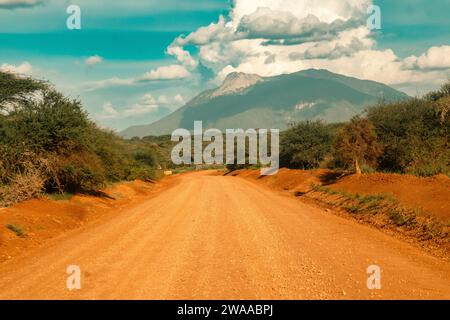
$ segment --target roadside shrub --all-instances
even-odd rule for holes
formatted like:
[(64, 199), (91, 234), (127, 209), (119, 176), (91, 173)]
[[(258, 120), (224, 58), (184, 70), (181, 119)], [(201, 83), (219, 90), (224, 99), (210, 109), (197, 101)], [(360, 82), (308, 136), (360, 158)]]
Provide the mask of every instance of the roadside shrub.
[(284, 167), (298, 169), (309, 169), (318, 168), (321, 163), (332, 150), (333, 134), (332, 127), (321, 121), (305, 121), (299, 123), (283, 133), (281, 137), (280, 146), (280, 165)]
[(23, 102), (20, 106), (15, 108), (8, 113), (6, 120), (3, 124), (3, 140), (6, 144), (17, 147), (19, 152), (33, 152), (37, 154), (44, 152), (56, 152), (62, 154), (68, 154), (76, 151), (88, 149), (93, 143), (92, 138), (89, 134), (94, 124), (89, 120), (85, 111), (83, 111), (81, 103), (77, 100), (70, 100), (52, 89), (42, 93), (42, 97)]
[(134, 141), (125, 141), (112, 132), (101, 129), (89, 118), (80, 101), (66, 97), (44, 82), (0, 72), (0, 205), (8, 205), (34, 197), (44, 190), (51, 192), (94, 192), (108, 183), (138, 178), (147, 179), (156, 175), (152, 170), (159, 165), (159, 158), (155, 155), (160, 148), (157, 144), (138, 139)]
[(17, 174), (10, 180), (9, 184), (0, 188), (0, 206), (9, 206), (19, 202), (33, 198), (38, 196), (43, 190), (45, 181), (41, 174), (38, 170), (30, 170), (25, 173), (21, 174)]
[(52, 185), (58, 184), (63, 187), (59, 191), (65, 191), (73, 193), (78, 192), (93, 192), (105, 186), (106, 180), (103, 166), (101, 160), (93, 154), (88, 153), (72, 154), (65, 158), (60, 158), (56, 164), (57, 170), (57, 179), (59, 180)]
[(439, 89), (420, 98), (414, 98), (404, 101), (389, 103), (382, 101), (377, 105), (368, 108), (364, 114), (355, 117), (345, 124), (328, 125), (318, 121), (308, 121), (302, 122), (282, 133), (280, 143), (280, 164), (284, 167), (296, 169), (312, 169), (322, 167), (348, 170), (351, 166), (356, 173), (372, 173), (377, 170), (422, 176), (430, 176), (438, 174), (445, 174), (450, 176), (450, 80)]
[(368, 118), (374, 125), (380, 141), (383, 147), (383, 152), (379, 158), (379, 166), (381, 170), (386, 171), (412, 174), (422, 176), (429, 176), (441, 173), (450, 174), (450, 143), (449, 139), (450, 131), (449, 110), (448, 98), (444, 97), (436, 101), (418, 98), (403, 102), (386, 104), (382, 104), (368, 109), (367, 114)]
[(154, 155), (151, 153), (147, 151), (141, 150), (136, 150), (138, 151), (134, 152), (134, 159), (139, 162), (145, 165), (149, 166), (153, 166), (156, 164), (156, 160)]

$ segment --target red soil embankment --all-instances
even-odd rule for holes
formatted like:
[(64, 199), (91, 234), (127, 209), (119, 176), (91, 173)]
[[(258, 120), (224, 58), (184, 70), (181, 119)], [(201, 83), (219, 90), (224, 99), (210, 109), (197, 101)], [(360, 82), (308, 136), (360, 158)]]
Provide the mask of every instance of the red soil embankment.
[(423, 178), (410, 175), (389, 174), (375, 173), (376, 174), (365, 175), (361, 177), (351, 176), (344, 178), (331, 186), (336, 189), (348, 191), (354, 193), (371, 194), (390, 193), (394, 195), (401, 203), (410, 207), (417, 208), (424, 212), (432, 215), (447, 222), (450, 222), (450, 179), (444, 175), (440, 175), (433, 177)]
[(308, 171), (300, 170), (293, 170), (282, 168), (276, 175), (268, 176), (260, 176), (260, 170), (239, 170), (231, 172), (230, 175), (237, 176), (257, 181), (275, 189), (283, 190), (293, 192), (308, 192), (311, 188), (311, 184), (320, 184), (321, 182), (320, 177), (330, 172), (329, 170), (312, 170)]
[(428, 213), (446, 223), (450, 223), (450, 178), (444, 175), (424, 178), (408, 175), (377, 173), (359, 176), (353, 175), (344, 177), (333, 182), (334, 174), (331, 170), (312, 170), (308, 171), (298, 170), (291, 170), (282, 168), (277, 175), (264, 177), (260, 176), (259, 170), (239, 170), (231, 173), (231, 175), (235, 175), (257, 181), (263, 183), (272, 188), (288, 191), (293, 193), (298, 192), (302, 193), (311, 190), (311, 184), (327, 184), (330, 188), (354, 193), (365, 194), (378, 194), (389, 193), (393, 195), (401, 204), (411, 208), (417, 208), (426, 213)]
[[(0, 208), (0, 262), (10, 259), (28, 249), (38, 246), (48, 240), (66, 232), (83, 226), (88, 223), (109, 215), (132, 203), (146, 198), (161, 187), (161, 183), (135, 181), (115, 185), (102, 191), (99, 196), (75, 195), (69, 200), (54, 201), (44, 197), (27, 201), (8, 208)], [(14, 226), (23, 231), (25, 235), (21, 237), (7, 228), (8, 224)]]

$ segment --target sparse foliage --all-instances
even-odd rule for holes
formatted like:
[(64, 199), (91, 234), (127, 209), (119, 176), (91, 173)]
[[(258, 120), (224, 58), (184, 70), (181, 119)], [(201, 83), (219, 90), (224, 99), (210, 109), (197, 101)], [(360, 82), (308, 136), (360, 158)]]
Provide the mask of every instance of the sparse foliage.
[(36, 80), (26, 77), (22, 77), (9, 73), (4, 72), (0, 72), (0, 110), (4, 109), (9, 105), (23, 102), (24, 101), (29, 100), (30, 94), (35, 92), (44, 90), (48, 88), (48, 84), (42, 81)]
[(353, 164), (355, 172), (358, 174), (362, 174), (361, 167), (362, 163), (375, 166), (377, 162), (377, 158), (381, 155), (381, 148), (378, 142), (377, 134), (373, 125), (369, 120), (356, 115), (342, 130), (338, 137), (336, 144), (336, 151), (338, 156), (347, 164)]

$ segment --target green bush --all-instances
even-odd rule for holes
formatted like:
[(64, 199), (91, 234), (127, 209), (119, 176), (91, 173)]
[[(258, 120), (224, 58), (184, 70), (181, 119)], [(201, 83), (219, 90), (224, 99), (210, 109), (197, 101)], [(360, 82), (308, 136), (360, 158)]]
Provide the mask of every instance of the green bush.
[(37, 80), (25, 77), (18, 77), (15, 75), (10, 73), (0, 72), (0, 110), (13, 106), (29, 99), (29, 95), (42, 90), (48, 88), (48, 84), (42, 81)]
[[(398, 103), (382, 104), (368, 109), (367, 114), (368, 118), (374, 125), (380, 141), (383, 147), (383, 152), (379, 158), (379, 167), (384, 171), (407, 173), (423, 176), (429, 176), (441, 173), (450, 174), (450, 123), (448, 110), (450, 106), (450, 98), (443, 96), (447, 91), (443, 89), (435, 93), (431, 93), (422, 99), (417, 98)], [(439, 97), (437, 101), (432, 100)]]
[(159, 162), (167, 153), (161, 151), (158, 144), (138, 139), (126, 141), (118, 137), (112, 132), (100, 129), (89, 118), (80, 101), (65, 97), (45, 83), (0, 72), (0, 145), (0, 204), (7, 205), (33, 197), (44, 189), (48, 192), (93, 192), (111, 182), (135, 179), (147, 179), (157, 176), (154, 168), (160, 166)]
[(404, 101), (390, 103), (382, 102), (375, 106), (368, 108), (364, 115), (359, 116), (344, 124), (327, 125), (319, 121), (308, 121), (302, 122), (282, 133), (280, 143), (280, 163), (282, 167), (302, 169), (311, 169), (325, 166), (331, 169), (348, 169), (352, 166), (363, 173), (372, 173), (376, 170), (424, 176), (430, 176), (438, 174), (446, 174), (450, 176), (450, 81), (439, 90), (430, 93), (421, 98), (414, 98)]
[(282, 133), (280, 141), (280, 165), (284, 167), (303, 169), (309, 169), (318, 168), (327, 155), (331, 153), (333, 140), (333, 126), (328, 125), (320, 121), (305, 121), (299, 123), (288, 130)]

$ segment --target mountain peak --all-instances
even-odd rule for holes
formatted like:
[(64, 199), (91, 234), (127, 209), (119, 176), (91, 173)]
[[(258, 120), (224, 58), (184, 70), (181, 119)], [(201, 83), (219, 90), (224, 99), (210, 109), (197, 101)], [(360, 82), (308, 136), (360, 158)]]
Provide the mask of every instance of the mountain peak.
[(240, 92), (247, 88), (252, 86), (257, 83), (263, 81), (263, 78), (255, 74), (250, 74), (239, 72), (233, 72), (228, 74), (224, 81), (222, 85), (212, 93), (212, 97), (214, 97), (232, 94)]
[(238, 81), (236, 80), (251, 78), (256, 77), (260, 78), (259, 76), (255, 74), (251, 74), (242, 72), (232, 72), (228, 74), (225, 79), (224, 82), (225, 83), (233, 81)]
[(307, 120), (323, 120), (331, 123), (347, 121), (356, 114), (360, 114), (368, 106), (376, 104), (381, 98), (387, 101), (400, 101), (409, 98), (405, 94), (383, 84), (371, 81), (362, 80), (320, 69), (310, 69), (290, 74), (285, 74), (273, 77), (262, 77), (254, 74), (238, 73), (230, 73), (219, 88), (207, 90), (170, 115), (150, 125), (129, 128), (121, 134), (126, 137), (169, 134), (176, 128), (185, 128), (190, 129), (195, 121), (203, 121), (204, 128), (216, 128), (222, 130), (229, 128), (278, 128), (282, 130), (288, 128), (291, 123)]

